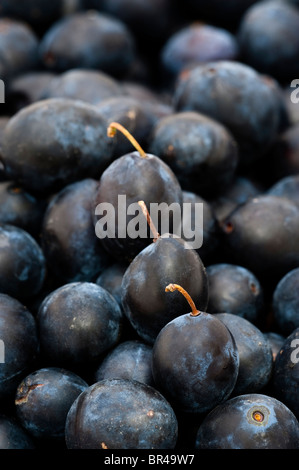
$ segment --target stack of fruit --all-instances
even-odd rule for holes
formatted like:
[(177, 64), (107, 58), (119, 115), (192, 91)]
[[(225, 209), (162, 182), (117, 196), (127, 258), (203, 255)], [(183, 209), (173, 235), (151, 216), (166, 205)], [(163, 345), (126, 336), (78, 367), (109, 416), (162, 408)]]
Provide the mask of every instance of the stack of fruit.
[(192, 453), (204, 449), (299, 449), (299, 102), (295, 89), (299, 81), (299, 2), (295, 0), (106, 0), (51, 0), (0, 0), (0, 76), (6, 95), (0, 109), (0, 449), (150, 449)]

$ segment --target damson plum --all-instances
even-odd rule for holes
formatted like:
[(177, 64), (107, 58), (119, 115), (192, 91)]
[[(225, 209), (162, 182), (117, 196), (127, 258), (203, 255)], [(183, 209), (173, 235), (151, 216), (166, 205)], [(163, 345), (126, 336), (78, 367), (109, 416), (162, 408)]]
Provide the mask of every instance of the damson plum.
[(187, 67), (206, 62), (217, 60), (235, 60), (238, 56), (238, 44), (234, 35), (227, 30), (207, 24), (193, 22), (181, 28), (169, 36), (162, 48), (160, 54), (160, 59), (163, 67), (170, 77), (174, 78), (183, 70)]
[(29, 433), (25, 430), (23, 428), (15, 417), (4, 415), (0, 415), (0, 450), (19, 450), (36, 449), (36, 445)]
[[(157, 210), (163, 205), (160, 211), (174, 203), (177, 209), (181, 209), (182, 199), (182, 190), (177, 178), (169, 166), (158, 157), (143, 150), (133, 136), (120, 124), (116, 122), (111, 122), (108, 128), (108, 134), (113, 137), (118, 129), (131, 141), (137, 150), (116, 158), (101, 175), (94, 199), (94, 207), (93, 211), (95, 224), (95, 230), (99, 241), (112, 256), (119, 262), (130, 262), (144, 248), (152, 242), (150, 230), (143, 230), (140, 222), (140, 218), (147, 224), (137, 203), (142, 200), (149, 209), (152, 203)], [(175, 221), (171, 209), (164, 219), (164, 232), (172, 232)], [(162, 223), (161, 216), (156, 229), (161, 232)]]
[(242, 61), (249, 64), (261, 73), (267, 74), (278, 79), (286, 83), (290, 81), (298, 75), (299, 69), (297, 59), (299, 51), (299, 41), (297, 32), (299, 25), (299, 13), (298, 8), (287, 2), (283, 2), (275, 0), (270, 0), (256, 3), (247, 10), (239, 25), (238, 34), (238, 43), (240, 47), (240, 56)]
[(2, 402), (7, 403), (14, 397), (15, 392), (19, 383), (36, 365), (39, 358), (39, 343), (38, 332), (35, 318), (29, 310), (20, 302), (14, 298), (5, 294), (0, 294), (0, 328), (1, 350), (0, 383), (0, 394)]
[(46, 274), (46, 264), (44, 255), (40, 246), (34, 238), (26, 231), (18, 227), (7, 224), (0, 224), (0, 292), (11, 296), (23, 301), (30, 299), (40, 292), (44, 282)]
[(196, 251), (188, 248), (188, 244), (182, 239), (167, 235), (163, 236), (158, 235), (156, 241), (141, 251), (130, 263), (123, 277), (121, 289), (121, 299), (124, 312), (129, 321), (138, 334), (145, 342), (153, 344), (159, 332), (167, 323), (175, 318), (188, 312), (188, 306), (183, 296), (177, 293), (171, 296), (165, 293), (165, 286), (175, 277), (180, 283), (192, 296), (202, 310), (206, 309), (208, 298), (208, 286), (205, 268), (200, 257)]
[[(42, 38), (39, 49), (40, 58), (45, 67), (49, 70), (60, 72), (75, 68), (86, 68), (97, 69), (116, 77), (121, 76), (127, 71), (132, 62), (135, 58), (135, 42), (134, 37), (124, 23), (115, 17), (98, 12), (94, 10), (76, 12), (60, 19), (51, 26)], [(76, 30), (76, 34), (72, 33)]]
[(214, 315), (223, 322), (230, 331), (234, 338), (237, 347), (239, 358), (239, 368), (237, 380), (233, 392), (233, 396), (242, 395), (246, 393), (256, 393), (260, 391), (269, 384), (271, 378), (273, 365), (273, 359), (271, 347), (269, 342), (260, 329), (246, 319), (231, 313), (219, 313)]
[(191, 111), (173, 113), (159, 120), (153, 130), (149, 144), (149, 152), (159, 157), (169, 165), (176, 175), (183, 189), (195, 192), (203, 196), (214, 196), (232, 183), (239, 160), (238, 148), (234, 138), (226, 128), (214, 120), (198, 112)]
[(48, 439), (55, 440), (63, 440), (65, 433), (65, 423), (67, 414), (71, 406), (80, 393), (86, 389), (88, 385), (82, 378), (73, 372), (65, 369), (52, 367), (45, 367), (34, 371), (27, 375), (18, 385), (15, 396), (15, 411), (19, 422), (31, 437), (40, 440)]
[(97, 181), (90, 178), (88, 178), (68, 185), (51, 198), (44, 214), (41, 230), (41, 244), (48, 268), (51, 272), (61, 283), (65, 283), (79, 281), (93, 281), (110, 263), (110, 258), (105, 249), (99, 244), (94, 231), (94, 225), (91, 210), (93, 199), (97, 186)]
[(259, 279), (263, 279), (263, 286), (267, 285), (273, 288), (273, 283), (277, 283), (279, 279), (289, 271), (299, 266), (299, 213), (298, 206), (291, 201), (280, 197), (268, 195), (260, 195), (237, 207), (222, 223), (222, 227), (225, 238), (225, 244), (234, 263), (241, 265), (253, 272)]
[(264, 154), (273, 142), (278, 132), (280, 121), (280, 99), (274, 89), (273, 81), (269, 81), (250, 66), (237, 61), (213, 61), (195, 67), (188, 72), (187, 76), (178, 80), (173, 95), (174, 106), (177, 111), (196, 111), (206, 115), (224, 125), (232, 134), (237, 142), (239, 149), (239, 166), (246, 168)]
[(42, 99), (57, 98), (62, 98), (80, 100), (95, 105), (108, 98), (122, 95), (122, 90), (119, 83), (111, 76), (99, 70), (87, 69), (71, 69), (59, 74), (56, 74), (45, 89), (42, 95)]
[(0, 182), (0, 222), (3, 224), (10, 224), (22, 228), (36, 239), (39, 239), (40, 231), (42, 225), (42, 221), (47, 204), (45, 200), (41, 198), (38, 198), (26, 191), (18, 185), (11, 181)]
[(246, 394), (241, 396), (235, 397), (219, 405), (209, 413), (199, 427), (197, 434), (195, 449), (253, 449), (299, 449), (299, 423), (295, 416), (285, 404), (274, 398), (263, 394)]
[(246, 319), (256, 325), (263, 325), (265, 315), (265, 302), (263, 289), (261, 284), (257, 277), (250, 271), (242, 266), (226, 263), (218, 263), (207, 266), (206, 270), (209, 286), (209, 299), (207, 309), (210, 313), (221, 313), (225, 312), (237, 315)]
[(0, 66), (0, 75), (1, 79), (7, 82), (18, 75), (34, 68), (38, 66), (38, 51), (39, 41), (35, 34), (27, 23), (11, 18), (0, 18), (0, 55), (1, 59)]
[(109, 292), (94, 283), (88, 282), (74, 282), (63, 285), (51, 292), (42, 302), (38, 311), (37, 320), (42, 358), (53, 366), (62, 367), (80, 372), (99, 361), (108, 350), (116, 345), (120, 339), (122, 327), (122, 313), (117, 302)]
[(135, 380), (153, 386), (155, 385), (153, 380), (151, 367), (152, 353), (152, 347), (149, 345), (137, 339), (135, 340), (129, 340), (121, 342), (120, 344), (116, 346), (105, 356), (103, 360), (96, 369), (94, 378), (96, 382), (106, 379), (118, 378)]
[(299, 320), (298, 316), (299, 304), (299, 267), (288, 272), (278, 283), (273, 293), (272, 302), (273, 317), (278, 330), (285, 336), (290, 335), (295, 329), (299, 327)]
[(25, 189), (34, 193), (45, 194), (53, 193), (70, 183), (77, 181), (86, 177), (99, 177), (102, 172), (111, 161), (113, 149), (113, 141), (107, 137), (107, 124), (105, 120), (95, 107), (90, 104), (81, 101), (61, 98), (46, 99), (27, 106), (11, 117), (5, 128), (2, 145), (2, 157), (7, 178), (17, 182)]
[(273, 392), (274, 396), (279, 400), (280, 400), (294, 413), (299, 421), (298, 384), (299, 386), (299, 328), (296, 328), (285, 340), (277, 354), (274, 366), (272, 382)]
[(211, 314), (199, 311), (187, 292), (181, 286), (174, 284), (166, 285), (166, 290), (172, 292), (178, 289), (186, 297), (192, 309), (191, 313), (180, 315), (165, 325), (159, 333), (153, 345), (152, 369), (155, 385), (176, 409), (189, 413), (207, 413), (230, 396), (236, 383), (239, 367), (239, 358), (235, 340), (225, 324)]
[(178, 426), (176, 416), (171, 406), (160, 392), (148, 385), (140, 382), (126, 379), (106, 379), (95, 383), (80, 394), (71, 407), (67, 416), (65, 434), (67, 449), (173, 449), (177, 441)]

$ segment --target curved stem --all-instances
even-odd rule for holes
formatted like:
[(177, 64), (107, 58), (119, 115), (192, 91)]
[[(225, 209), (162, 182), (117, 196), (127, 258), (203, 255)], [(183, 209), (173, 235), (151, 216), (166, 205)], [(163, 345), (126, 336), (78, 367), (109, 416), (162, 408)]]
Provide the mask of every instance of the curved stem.
[(107, 132), (108, 137), (114, 137), (116, 133), (116, 129), (117, 130), (123, 133), (132, 144), (139, 153), (142, 158), (146, 158), (146, 154), (134, 137), (133, 137), (127, 129), (119, 123), (115, 122), (111, 122), (108, 127)]
[(200, 312), (196, 307), (194, 302), (191, 297), (185, 289), (180, 286), (181, 285), (170, 283), (172, 284), (167, 285), (165, 289), (165, 292), (173, 292), (177, 290), (182, 294), (183, 294), (186, 299), (188, 302), (192, 310), (193, 311), (189, 314), (192, 316), (196, 316), (200, 314)]
[(144, 201), (138, 201), (138, 204), (141, 208), (143, 213), (147, 220), (149, 226), (152, 232), (154, 237), (153, 242), (156, 242), (160, 235), (157, 230), (154, 224), (153, 223), (148, 210)]

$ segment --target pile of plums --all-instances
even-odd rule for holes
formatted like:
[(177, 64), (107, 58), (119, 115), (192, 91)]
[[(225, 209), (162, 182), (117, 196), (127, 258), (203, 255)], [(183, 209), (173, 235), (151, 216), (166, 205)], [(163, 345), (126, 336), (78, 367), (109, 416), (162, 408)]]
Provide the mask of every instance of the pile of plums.
[[(299, 449), (299, 92), (299, 2), (295, 0), (81, 0), (22, 0), (0, 0), (0, 77), (5, 91), (0, 107), (0, 449), (67, 449), (163, 450), (193, 453), (203, 449)], [(153, 217), (152, 207), (162, 208), (158, 218)]]

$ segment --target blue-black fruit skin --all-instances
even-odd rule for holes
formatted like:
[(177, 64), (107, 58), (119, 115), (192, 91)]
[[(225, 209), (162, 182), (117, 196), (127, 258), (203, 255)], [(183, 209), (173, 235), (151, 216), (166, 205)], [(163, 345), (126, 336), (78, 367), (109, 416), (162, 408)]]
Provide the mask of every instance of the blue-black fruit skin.
[(178, 238), (162, 236), (156, 241), (141, 251), (129, 265), (123, 277), (121, 289), (121, 301), (125, 315), (141, 339), (152, 345), (161, 329), (170, 321), (179, 315), (187, 313), (190, 308), (183, 296), (177, 292), (170, 294), (165, 291), (166, 286), (175, 279), (191, 296), (199, 309), (205, 311), (208, 300), (208, 286), (205, 268), (197, 252), (192, 249), (187, 249), (184, 240)]
[(134, 380), (116, 379), (106, 379), (95, 383), (80, 394), (73, 404), (67, 416), (65, 432), (66, 443), (67, 449), (148, 449), (174, 449), (177, 441), (178, 431), (178, 423), (173, 409), (163, 395), (153, 387)]
[(31, 70), (38, 67), (39, 62), (38, 57), (38, 50), (39, 42), (38, 38), (28, 24), (21, 20), (15, 18), (1, 17), (0, 20), (1, 31), (0, 38), (0, 51), (1, 55), (0, 74), (1, 79), (7, 84), (14, 78), (20, 74)]
[(292, 79), (298, 75), (299, 69), (296, 58), (299, 51), (299, 41), (297, 33), (299, 25), (299, 13), (297, 8), (288, 2), (283, 2), (271, 1), (269, 2), (259, 2), (247, 10), (239, 26), (237, 34), (241, 60), (248, 64), (260, 72), (271, 76), (284, 83), (289, 83)]
[(293, 331), (299, 327), (298, 311), (299, 307), (299, 267), (290, 271), (282, 277), (275, 288), (272, 299), (272, 306), (274, 321), (278, 330), (282, 335), (286, 336), (290, 335)]
[(96, 279), (95, 283), (107, 290), (115, 297), (121, 307), (122, 307), (121, 302), (121, 286), (123, 277), (126, 270), (128, 266), (127, 264), (119, 263), (113, 263), (106, 267)]
[(37, 448), (36, 444), (34, 440), (30, 434), (23, 428), (15, 417), (16, 416), (4, 415), (4, 414), (0, 416), (0, 450), (33, 450)]
[(186, 111), (176, 112), (159, 120), (151, 133), (149, 148), (150, 153), (158, 156), (169, 165), (176, 175), (183, 189), (195, 192), (203, 196), (214, 196), (226, 188), (232, 183), (239, 161), (238, 147), (234, 138), (226, 127), (205, 115), (195, 111)]
[[(11, 117), (5, 128), (2, 145), (2, 158), (7, 178), (13, 180), (29, 191), (41, 195), (48, 196), (58, 191), (67, 185), (87, 177), (98, 178), (111, 161), (113, 149), (113, 140), (107, 136), (107, 122), (93, 105), (77, 100), (58, 98), (54, 98), (46, 100), (40, 100), (22, 109)], [(21, 146), (16, 142), (22, 142)]]
[(249, 200), (244, 204), (237, 207), (222, 223), (224, 245), (233, 263), (241, 265), (253, 272), (258, 278), (264, 280), (263, 286), (269, 285), (272, 289), (287, 272), (299, 266), (299, 213), (298, 206), (291, 200), (271, 195), (262, 195)]
[(115, 298), (106, 290), (92, 282), (74, 282), (63, 285), (49, 294), (43, 301), (38, 309), (37, 321), (40, 340), (42, 357), (53, 366), (62, 367), (79, 372), (90, 367), (101, 359), (104, 354), (118, 343), (122, 332), (123, 315)]
[(263, 288), (258, 278), (250, 271), (242, 266), (226, 263), (217, 263), (215, 264), (210, 264), (206, 269), (209, 285), (209, 300), (207, 310), (210, 313), (221, 313), (225, 312), (241, 316), (257, 326), (264, 326), (265, 308), (265, 302)]
[(87, 382), (73, 372), (65, 369), (52, 367), (46, 367), (33, 371), (20, 382), (16, 391), (15, 400), (15, 411), (19, 422), (32, 438), (39, 440), (37, 441), (48, 439), (53, 441), (64, 440), (65, 430), (65, 423), (67, 414), (71, 406), (79, 394), (83, 392), (88, 386)]
[[(182, 190), (177, 178), (169, 166), (158, 157), (148, 153), (143, 158), (138, 151), (133, 151), (114, 160), (102, 174), (100, 178), (97, 190), (94, 197), (94, 204), (93, 211), (95, 226), (97, 230), (97, 224), (101, 217), (95, 213), (99, 204), (106, 203), (111, 203), (115, 211), (115, 237), (106, 236), (101, 238), (101, 242), (110, 255), (118, 261), (130, 263), (137, 254), (152, 242), (153, 238), (149, 228), (146, 237), (131, 238), (127, 231), (124, 237), (119, 235), (119, 224), (122, 224), (118, 217), (118, 212), (123, 209), (119, 209), (119, 196), (125, 197), (125, 228), (127, 228), (129, 223), (137, 214), (132, 215), (128, 214), (128, 207), (132, 204), (136, 204), (140, 201), (144, 202), (149, 212), (151, 211), (151, 204), (154, 203), (158, 204), (165, 203), (169, 206), (173, 203), (178, 204), (180, 209), (182, 202)], [(168, 221), (170, 227), (167, 231), (172, 232), (174, 216), (170, 210)], [(161, 222), (158, 222), (156, 229), (161, 234)]]
[(277, 354), (274, 366), (272, 384), (274, 396), (290, 408), (299, 421), (298, 387), (299, 357), (298, 344), (299, 346), (299, 328), (296, 328), (285, 340), (280, 350)]
[(159, 333), (153, 346), (152, 369), (154, 379), (156, 386), (176, 409), (188, 413), (207, 413), (217, 405), (226, 400), (232, 393), (236, 383), (239, 367), (239, 358), (235, 340), (226, 326), (211, 314), (202, 312), (196, 316), (189, 314), (181, 315), (168, 323)]
[(47, 204), (47, 202), (41, 198), (38, 198), (26, 191), (11, 181), (0, 182), (0, 222), (3, 224), (10, 224), (22, 228), (37, 240), (39, 239), (39, 236), (45, 209)]
[(109, 378), (119, 378), (135, 380), (144, 383), (148, 385), (155, 386), (152, 374), (151, 364), (152, 356), (152, 347), (137, 338), (136, 340), (128, 340), (122, 342), (110, 351), (96, 369), (94, 377), (96, 382)]
[[(252, 449), (266, 449), (270, 450), (299, 449), (299, 423), (292, 411), (282, 402), (271, 396), (260, 394), (246, 394), (232, 398), (214, 408), (207, 416), (199, 427), (196, 438), (195, 449)], [(262, 413), (264, 418), (262, 422), (254, 421), (253, 416), (256, 411)]]
[(3, 403), (10, 402), (15, 393), (17, 387), (19, 383), (31, 369), (35, 367), (40, 356), (40, 348), (38, 331), (35, 317), (23, 304), (16, 299), (5, 294), (0, 294), (0, 338), (4, 346), (4, 363), (1, 363), (0, 370), (0, 395)]
[(93, 105), (97, 105), (102, 101), (108, 98), (122, 96), (122, 89), (118, 81), (111, 76), (99, 70), (74, 68), (61, 73), (49, 72), (55, 75), (43, 92), (41, 99), (60, 98), (74, 99), (83, 101)]
[(96, 236), (94, 228), (93, 218), (91, 213), (94, 194), (97, 188), (97, 180), (88, 178), (68, 185), (51, 198), (44, 214), (41, 235), (41, 244), (48, 268), (55, 277), (59, 280), (61, 284), (72, 282), (93, 281), (110, 263), (110, 257)]
[(232, 313), (217, 313), (213, 315), (224, 323), (233, 336), (237, 347), (239, 358), (239, 368), (237, 380), (233, 392), (234, 396), (252, 393), (256, 393), (260, 392), (269, 384), (272, 377), (273, 365), (273, 359), (272, 350), (268, 339), (264, 336), (263, 332), (252, 323), (246, 319)]
[[(273, 87), (273, 82), (269, 83), (253, 68), (237, 61), (216, 61), (194, 67), (184, 79), (178, 80), (173, 95), (173, 103), (176, 111), (196, 111), (206, 115), (224, 125), (233, 135), (238, 145), (239, 151), (239, 167), (247, 168), (263, 155), (274, 141), (279, 127), (280, 117), (280, 101)], [(259, 106), (262, 101), (263, 107)]]
[(38, 242), (26, 231), (19, 227), (8, 224), (0, 224), (0, 292), (11, 296), (23, 301), (32, 298), (41, 291), (45, 280), (46, 272), (46, 261), (42, 250)]
[[(75, 12), (60, 19), (51, 26), (41, 40), (39, 47), (39, 56), (41, 61), (46, 68), (60, 73), (74, 68), (97, 69), (116, 77), (122, 76), (129, 68), (135, 58), (135, 39), (130, 30), (126, 27), (125, 23), (116, 18), (94, 10), (92, 11), (85, 11)], [(73, 34), (74, 28), (77, 32), (76, 36)], [(106, 53), (109, 47), (109, 54)]]

